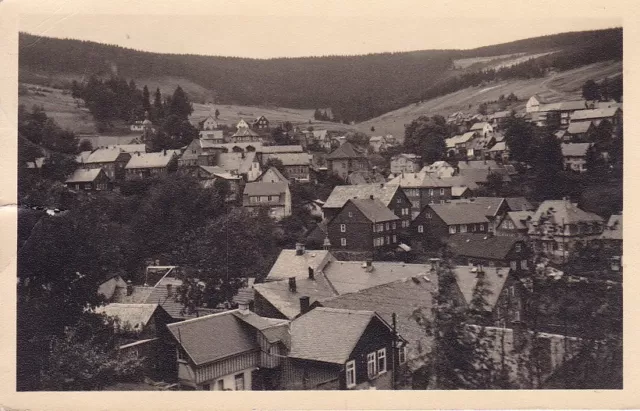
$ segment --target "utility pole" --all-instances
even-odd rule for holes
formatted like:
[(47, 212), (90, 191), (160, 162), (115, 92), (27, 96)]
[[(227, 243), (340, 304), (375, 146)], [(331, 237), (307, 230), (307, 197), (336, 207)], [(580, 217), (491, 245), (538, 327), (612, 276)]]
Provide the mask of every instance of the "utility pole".
[(395, 311), (392, 315), (392, 328), (393, 332), (392, 349), (392, 381), (391, 385), (393, 390), (397, 389), (396, 388), (396, 381), (397, 377), (396, 372), (396, 361), (397, 339), (397, 317)]

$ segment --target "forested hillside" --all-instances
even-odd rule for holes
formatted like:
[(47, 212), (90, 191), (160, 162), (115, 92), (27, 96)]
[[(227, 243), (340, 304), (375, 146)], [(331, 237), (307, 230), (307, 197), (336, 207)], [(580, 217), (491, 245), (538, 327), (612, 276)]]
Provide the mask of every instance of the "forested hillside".
[[(561, 34), (529, 39), (471, 50), (434, 50), (349, 56), (261, 59), (190, 55), (156, 54), (85, 41), (39, 37), (24, 33), (20, 35), (20, 65), (22, 80), (31, 73), (45, 72), (86, 79), (92, 74), (108, 76), (116, 73), (120, 76), (134, 79), (163, 76), (172, 76), (185, 78), (211, 91), (212, 98), (216, 103), (275, 106), (312, 109), (329, 106), (335, 118), (342, 121), (362, 121), (414, 102), (437, 96), (485, 81), (493, 81), (498, 79), (539, 77), (549, 68), (564, 70), (599, 61), (622, 58), (622, 29), (604, 30)], [(545, 56), (496, 71), (452, 71), (454, 59), (521, 53), (531, 53), (554, 52)]]

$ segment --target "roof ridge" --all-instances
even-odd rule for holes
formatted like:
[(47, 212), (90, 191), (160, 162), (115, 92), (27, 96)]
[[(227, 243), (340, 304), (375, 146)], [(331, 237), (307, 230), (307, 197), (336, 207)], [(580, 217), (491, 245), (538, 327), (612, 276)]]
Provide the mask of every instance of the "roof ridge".
[(238, 309), (234, 309), (234, 310), (223, 311), (223, 312), (205, 315), (205, 316), (193, 318), (169, 324), (167, 324), (167, 327), (174, 328), (180, 327), (183, 324), (196, 322), (200, 320), (211, 319), (211, 318), (226, 315), (232, 314), (237, 311), (238, 311)]

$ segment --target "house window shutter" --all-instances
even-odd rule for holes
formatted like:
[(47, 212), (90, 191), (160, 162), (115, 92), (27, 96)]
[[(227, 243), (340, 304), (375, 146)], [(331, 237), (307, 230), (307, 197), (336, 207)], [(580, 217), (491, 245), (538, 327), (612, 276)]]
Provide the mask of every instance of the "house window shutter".
[(377, 374), (377, 369), (376, 354), (377, 353), (374, 352), (367, 354), (367, 367), (368, 375), (370, 378), (376, 376)]

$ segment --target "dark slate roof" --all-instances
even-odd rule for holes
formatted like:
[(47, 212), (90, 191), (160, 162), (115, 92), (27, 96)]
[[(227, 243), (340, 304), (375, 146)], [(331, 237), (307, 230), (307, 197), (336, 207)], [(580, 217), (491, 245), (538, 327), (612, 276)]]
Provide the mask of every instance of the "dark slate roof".
[(325, 157), (328, 160), (344, 159), (355, 158), (364, 158), (364, 156), (355, 149), (351, 143), (346, 142)]
[(445, 241), (450, 248), (454, 255), (476, 258), (483, 258), (495, 260), (504, 260), (516, 242), (523, 240), (521, 238), (508, 236), (493, 236), (489, 234), (459, 234), (457, 235), (449, 236)]
[(237, 310), (232, 310), (175, 323), (167, 325), (169, 330), (175, 339), (180, 344), (187, 354), (196, 365), (202, 365), (234, 355), (254, 350), (258, 350), (260, 347), (257, 341), (255, 330), (243, 321), (237, 318), (234, 314)]
[(528, 211), (536, 209), (526, 198), (522, 197), (506, 197), (505, 200), (511, 211)]
[(375, 171), (359, 170), (360, 171), (355, 171), (349, 174), (347, 178), (347, 182), (352, 185), (364, 185), (366, 184), (377, 183), (379, 184), (387, 182), (383, 175)]
[(592, 126), (592, 122), (590, 121), (582, 121), (584, 122), (570, 123), (566, 131), (567, 133), (572, 134), (582, 134), (588, 132), (589, 130)]
[(383, 184), (362, 184), (360, 185), (341, 185), (334, 187), (329, 197), (323, 206), (323, 208), (341, 208), (350, 199), (356, 198), (365, 199), (370, 198), (371, 195), (378, 199), (387, 207), (399, 188), (399, 185)]
[[(188, 317), (180, 312), (184, 309), (182, 303), (175, 301), (176, 289), (182, 284), (182, 280), (171, 277), (163, 277), (155, 286), (148, 297), (146, 298), (145, 303), (150, 304), (158, 304), (164, 308), (171, 317), (179, 319)], [(171, 284), (172, 289), (172, 293), (170, 296), (167, 289), (167, 284)]]
[(525, 211), (511, 211), (507, 213), (508, 217), (512, 220), (516, 229), (521, 230), (527, 229), (526, 221), (532, 217), (535, 211), (529, 210)]
[(288, 184), (283, 182), (277, 182), (273, 183), (269, 182), (250, 182), (252, 183), (247, 183), (244, 189), (244, 194), (251, 196), (258, 196), (279, 195), (286, 192)]
[(459, 203), (432, 204), (428, 206), (448, 225), (478, 223), (484, 223), (488, 222), (486, 215), (486, 207), (478, 204), (463, 202)]
[(564, 224), (569, 224), (595, 222), (603, 222), (602, 217), (590, 212), (585, 211), (579, 208), (574, 204), (567, 200), (546, 200), (538, 207), (531, 220), (533, 224), (538, 224), (547, 216), (550, 218), (551, 222), (559, 225)]
[(586, 157), (587, 152), (591, 145), (591, 143), (566, 143), (561, 145), (562, 153), (563, 157)]
[(610, 108), (591, 109), (585, 110), (581, 110), (575, 111), (571, 117), (571, 122), (582, 120), (593, 119), (608, 118), (612, 117), (620, 110), (616, 107), (612, 107)]
[(290, 291), (288, 280), (271, 281), (254, 285), (254, 292), (261, 295), (265, 299), (284, 316), (289, 319), (295, 318), (300, 312), (300, 297), (305, 296), (310, 297), (310, 303), (326, 298), (336, 296), (337, 292), (333, 289), (322, 273), (316, 273), (313, 280), (309, 279), (308, 276), (296, 278), (296, 292)]
[(474, 197), (474, 198), (455, 200), (451, 200), (451, 203), (468, 203), (477, 204), (485, 208), (485, 215), (488, 217), (494, 217), (505, 199), (501, 197)]
[(369, 324), (376, 315), (374, 311), (361, 311), (319, 307), (292, 321), (291, 326), (291, 349), (289, 357), (338, 364), (345, 364)]
[(473, 271), (477, 268), (466, 266), (456, 266), (453, 270), (457, 284), (467, 304), (471, 304), (476, 292), (481, 290), (484, 293), (483, 298), (486, 303), (485, 308), (492, 311), (496, 304), (509, 274), (509, 268), (493, 267), (483, 267), (483, 273), (481, 282), (479, 282), (478, 272)]
[(348, 200), (352, 203), (363, 213), (366, 218), (373, 222), (379, 222), (397, 220), (401, 219), (390, 210), (378, 199), (374, 198), (375, 199), (354, 199)]
[(349, 293), (325, 300), (320, 301), (321, 305), (325, 307), (355, 310), (363, 310), (376, 311), (387, 323), (392, 324), (392, 314), (395, 313), (397, 317), (397, 330), (402, 337), (411, 343), (419, 340), (425, 335), (424, 328), (412, 317), (415, 311), (421, 309), (423, 313), (430, 314), (433, 294), (437, 289), (437, 276), (431, 275), (419, 275), (372, 287), (357, 292)]

